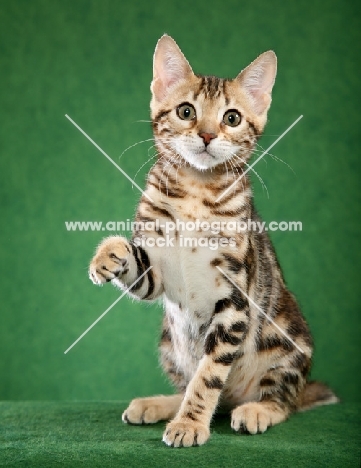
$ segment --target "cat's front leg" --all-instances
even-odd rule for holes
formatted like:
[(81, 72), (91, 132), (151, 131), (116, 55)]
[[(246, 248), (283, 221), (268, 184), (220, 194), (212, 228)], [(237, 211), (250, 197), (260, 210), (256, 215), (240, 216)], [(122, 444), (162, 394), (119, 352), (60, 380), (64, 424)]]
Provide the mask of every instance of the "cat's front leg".
[(242, 343), (248, 333), (249, 315), (249, 307), (248, 302), (242, 299), (237, 304), (236, 308), (228, 298), (217, 302), (212, 323), (205, 341), (205, 353), (199, 364), (197, 371), (187, 387), (185, 395), (180, 408), (176, 416), (167, 426), (162, 439), (167, 445), (175, 447), (186, 447), (205, 444), (210, 435), (210, 422), (215, 410), (221, 393), (228, 377), (233, 360), (240, 354)]
[[(156, 265), (151, 265), (148, 253), (141, 247), (122, 237), (117, 236), (113, 236), (103, 240), (98, 247), (89, 267), (89, 277), (93, 283), (99, 285), (111, 281), (124, 289), (132, 285), (129, 292), (141, 299), (151, 300), (162, 294), (163, 286), (161, 276)], [(141, 275), (147, 270), (146, 276)], [(153, 268), (149, 269), (150, 265)]]

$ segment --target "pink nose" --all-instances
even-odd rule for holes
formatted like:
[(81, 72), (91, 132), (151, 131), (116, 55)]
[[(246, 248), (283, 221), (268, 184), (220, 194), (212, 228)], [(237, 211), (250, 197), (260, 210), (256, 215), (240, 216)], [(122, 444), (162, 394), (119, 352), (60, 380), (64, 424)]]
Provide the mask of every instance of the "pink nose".
[(212, 133), (200, 132), (199, 135), (203, 140), (205, 145), (207, 146), (210, 142), (212, 139), (216, 138), (216, 134)]

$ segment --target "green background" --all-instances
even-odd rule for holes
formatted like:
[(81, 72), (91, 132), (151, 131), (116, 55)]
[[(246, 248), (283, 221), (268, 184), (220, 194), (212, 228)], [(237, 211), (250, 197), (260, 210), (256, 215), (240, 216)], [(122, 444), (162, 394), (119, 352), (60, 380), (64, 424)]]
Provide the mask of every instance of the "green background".
[[(360, 244), (360, 156), (358, 136), (360, 125), (360, 81), (359, 77), (360, 7), (353, 1), (217, 1), (66, 1), (1, 1), (0, 6), (0, 109), (1, 115), (0, 136), (1, 258), (0, 400), (111, 400), (172, 391), (157, 362), (157, 345), (162, 308), (124, 299), (65, 356), (64, 351), (121, 293), (109, 285), (97, 289), (87, 278), (87, 265), (103, 232), (66, 232), (64, 221), (122, 221), (133, 216), (140, 194), (64, 116), (68, 113), (132, 178), (147, 159), (152, 142), (145, 142), (120, 155), (129, 145), (151, 138), (150, 124), (137, 121), (148, 120), (153, 48), (164, 31), (176, 39), (196, 72), (233, 77), (262, 51), (275, 49), (280, 63), (269, 120), (261, 145), (267, 147), (300, 115), (305, 116), (271, 152), (291, 166), (294, 174), (287, 166), (266, 156), (256, 167), (268, 187), (269, 199), (258, 180), (254, 179), (255, 202), (265, 221), (303, 221), (303, 232), (275, 232), (271, 234), (290, 289), (296, 294), (313, 332), (316, 345), (313, 376), (328, 382), (345, 402), (360, 401), (359, 324)], [(142, 186), (151, 161), (137, 174), (136, 181)]]

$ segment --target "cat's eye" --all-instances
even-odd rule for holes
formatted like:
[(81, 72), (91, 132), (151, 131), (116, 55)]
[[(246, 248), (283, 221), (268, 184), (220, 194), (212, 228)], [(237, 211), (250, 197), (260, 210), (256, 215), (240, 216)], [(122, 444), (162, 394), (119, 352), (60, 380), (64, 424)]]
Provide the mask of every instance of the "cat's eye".
[(239, 125), (241, 121), (241, 114), (236, 110), (229, 110), (224, 114), (223, 119), (223, 123), (231, 127), (235, 127)]
[(179, 118), (183, 120), (190, 121), (196, 118), (196, 112), (194, 108), (191, 104), (187, 103), (182, 103), (181, 105), (177, 107), (176, 111)]

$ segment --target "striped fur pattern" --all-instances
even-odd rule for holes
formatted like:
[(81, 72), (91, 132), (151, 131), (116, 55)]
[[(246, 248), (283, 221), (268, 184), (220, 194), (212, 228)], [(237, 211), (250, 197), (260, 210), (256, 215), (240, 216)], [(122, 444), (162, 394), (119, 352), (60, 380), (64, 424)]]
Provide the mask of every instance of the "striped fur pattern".
[[(273, 51), (263, 54), (233, 80), (195, 75), (175, 42), (168, 36), (163, 36), (158, 43), (154, 58), (151, 111), (155, 141), (159, 156), (148, 177), (146, 192), (152, 201), (142, 195), (136, 215), (136, 221), (159, 220), (159, 228), (153, 231), (137, 229), (131, 240), (119, 237), (109, 237), (100, 244), (90, 266), (90, 277), (95, 284), (110, 282), (124, 289), (133, 283), (151, 264), (152, 268), (131, 290), (130, 294), (139, 299), (148, 301), (163, 297), (164, 315), (160, 346), (160, 358), (163, 367), (178, 391), (177, 395), (134, 399), (123, 415), (123, 421), (132, 424), (154, 423), (160, 420), (169, 420), (162, 439), (167, 445), (177, 447), (205, 444), (210, 434), (210, 423), (217, 407), (231, 413), (231, 427), (238, 433), (262, 433), (270, 426), (282, 422), (293, 412), (319, 404), (337, 402), (335, 395), (322, 384), (307, 382), (312, 353), (312, 339), (307, 325), (292, 294), (287, 289), (274, 250), (266, 233), (248, 232), (234, 233), (224, 228), (216, 236), (227, 239), (234, 238), (235, 246), (221, 245), (216, 250), (196, 243), (188, 246), (181, 245), (181, 238), (215, 237), (214, 233), (188, 230), (186, 226), (168, 233), (173, 245), (142, 247), (136, 240), (140, 236), (157, 240), (167, 236), (163, 226), (167, 222), (204, 220), (209, 223), (222, 221), (247, 220), (260, 221), (253, 205), (251, 186), (246, 175), (221, 200), (216, 200), (244, 170), (266, 122), (276, 70), (276, 59)], [(298, 346), (297, 348), (241, 293), (242, 289)]]

